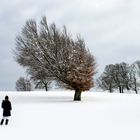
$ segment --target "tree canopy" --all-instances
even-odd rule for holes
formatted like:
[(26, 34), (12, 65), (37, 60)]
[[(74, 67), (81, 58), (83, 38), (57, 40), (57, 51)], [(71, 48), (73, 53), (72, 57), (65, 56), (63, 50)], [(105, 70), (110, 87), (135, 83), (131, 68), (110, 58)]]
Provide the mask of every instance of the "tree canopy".
[(94, 86), (93, 76), (95, 75), (96, 62), (94, 57), (87, 48), (83, 39), (79, 37), (75, 38), (74, 40), (68, 32), (65, 26), (60, 30), (56, 27), (55, 23), (48, 25), (46, 18), (47, 17), (42, 17), (42, 18), (39, 25), (38, 26), (36, 21), (32, 19), (27, 21), (21, 32), (16, 38), (16, 42), (15, 57), (17, 62), (21, 65), (28, 69), (33, 70), (37, 69), (38, 71), (43, 70), (45, 74), (46, 72), (47, 77), (50, 77), (58, 81), (64, 87), (68, 89), (72, 89), (75, 90), (75, 95), (74, 100), (81, 100), (81, 92), (84, 91), (88, 90)]

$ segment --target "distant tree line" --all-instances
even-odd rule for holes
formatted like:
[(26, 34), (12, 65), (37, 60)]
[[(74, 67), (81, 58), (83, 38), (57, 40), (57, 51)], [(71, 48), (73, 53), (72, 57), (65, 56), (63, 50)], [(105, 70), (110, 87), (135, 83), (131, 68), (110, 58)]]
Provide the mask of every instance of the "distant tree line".
[(109, 92), (113, 92), (117, 90), (119, 90), (120, 93), (124, 93), (124, 90), (131, 91), (133, 90), (137, 94), (140, 87), (140, 61), (137, 61), (130, 65), (124, 62), (116, 64), (111, 64), (106, 66), (103, 72), (96, 81), (97, 86), (103, 90), (108, 90)]

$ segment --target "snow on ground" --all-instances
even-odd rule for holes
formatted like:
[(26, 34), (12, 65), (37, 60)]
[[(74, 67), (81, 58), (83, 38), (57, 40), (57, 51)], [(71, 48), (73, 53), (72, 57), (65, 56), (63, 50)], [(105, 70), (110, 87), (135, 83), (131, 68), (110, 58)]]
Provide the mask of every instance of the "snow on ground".
[[(12, 114), (10, 121), (8, 126), (0, 126), (0, 140), (56, 140), (140, 140), (140, 95), (132, 94), (102, 93), (92, 92), (82, 93), (82, 102), (73, 102), (73, 92), (67, 91), (61, 91), (55, 92), (52, 91), (48, 92), (30, 92), (25, 93), (19, 92), (0, 92), (0, 102), (6, 96), (4, 95), (9, 95), (13, 107)], [(0, 114), (2, 117), (2, 109), (0, 109)]]

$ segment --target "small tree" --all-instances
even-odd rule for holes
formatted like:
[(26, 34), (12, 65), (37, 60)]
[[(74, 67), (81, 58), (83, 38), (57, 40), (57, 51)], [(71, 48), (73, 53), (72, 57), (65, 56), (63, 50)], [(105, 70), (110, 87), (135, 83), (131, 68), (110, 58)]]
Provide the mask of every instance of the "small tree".
[(16, 85), (16, 90), (19, 91), (31, 91), (31, 84), (29, 80), (24, 78), (25, 77), (21, 77), (17, 80)]
[(137, 72), (137, 76), (140, 77), (140, 61), (137, 61), (133, 63), (135, 71)]
[(129, 74), (130, 72), (130, 68), (129, 64), (128, 64), (124, 62), (123, 62), (119, 64), (119, 73), (122, 80), (122, 83), (125, 89), (126, 88), (128, 90), (130, 90), (130, 86), (131, 82)]
[(44, 89), (44, 87), (47, 92), (48, 90), (50, 85), (53, 78), (49, 75), (48, 76), (48, 72), (46, 70), (42, 70), (42, 69), (35, 67), (37, 68), (32, 68), (31, 70), (31, 68), (27, 70), (27, 72), (30, 76), (31, 80), (34, 82), (36, 90), (37, 89)]
[(104, 77), (102, 74), (96, 81), (97, 84), (99, 88), (100, 88), (105, 91), (108, 90), (109, 90), (110, 94), (111, 93), (113, 92), (113, 88), (112, 83), (111, 81), (113, 80), (108, 77)]
[(75, 93), (74, 100), (81, 100), (81, 92), (89, 89), (94, 86), (93, 77), (95, 73), (95, 59), (93, 56), (86, 47), (84, 40), (78, 37), (75, 41), (67, 32), (66, 27), (63, 27), (63, 30), (59, 30), (54, 23), (49, 26), (47, 22), (46, 17), (43, 17), (40, 23), (40, 26), (37, 26), (37, 24), (35, 20), (28, 20), (23, 28), (21, 33), (16, 39), (16, 44), (17, 46), (15, 50), (16, 61), (21, 65), (25, 67), (31, 69), (35, 67), (33, 66), (37, 66), (44, 70), (48, 71), (49, 75), (50, 75), (58, 81), (66, 88), (75, 90)]
[(113, 74), (112, 69), (113, 71), (112, 67), (113, 69), (113, 65), (107, 65), (105, 68), (104, 73), (103, 71), (103, 75), (102, 73), (101, 75), (96, 81), (97, 84), (99, 88), (101, 88), (103, 90), (109, 90), (110, 93), (113, 92), (113, 91), (116, 86), (116, 85), (113, 78)]
[(131, 85), (131, 89), (136, 92), (137, 95), (138, 93), (138, 92), (140, 85), (139, 81), (140, 77), (140, 67), (138, 66), (140, 66), (138, 61), (134, 62), (130, 67), (130, 73)]
[(122, 93), (124, 92), (124, 88), (125, 89), (129, 90), (130, 89), (129, 85), (130, 81), (129, 74), (129, 65), (124, 62), (118, 64), (112, 65), (111, 70), (111, 75), (113, 80), (115, 84), (115, 88), (118, 88), (121, 94)]

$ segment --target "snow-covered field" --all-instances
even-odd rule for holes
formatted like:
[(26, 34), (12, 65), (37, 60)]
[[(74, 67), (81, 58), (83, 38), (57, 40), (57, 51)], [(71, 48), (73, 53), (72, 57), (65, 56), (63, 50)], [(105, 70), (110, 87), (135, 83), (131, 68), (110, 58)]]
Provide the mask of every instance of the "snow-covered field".
[[(25, 93), (19, 92), (0, 92), (0, 102), (6, 94), (9, 95), (13, 107), (12, 114), (10, 121), (8, 126), (0, 126), (0, 140), (140, 140), (140, 95), (132, 94), (102, 93), (92, 92), (82, 93), (82, 102), (73, 102), (73, 92), (67, 91), (52, 91), (48, 92), (29, 92)], [(0, 114), (2, 117), (2, 108)]]

